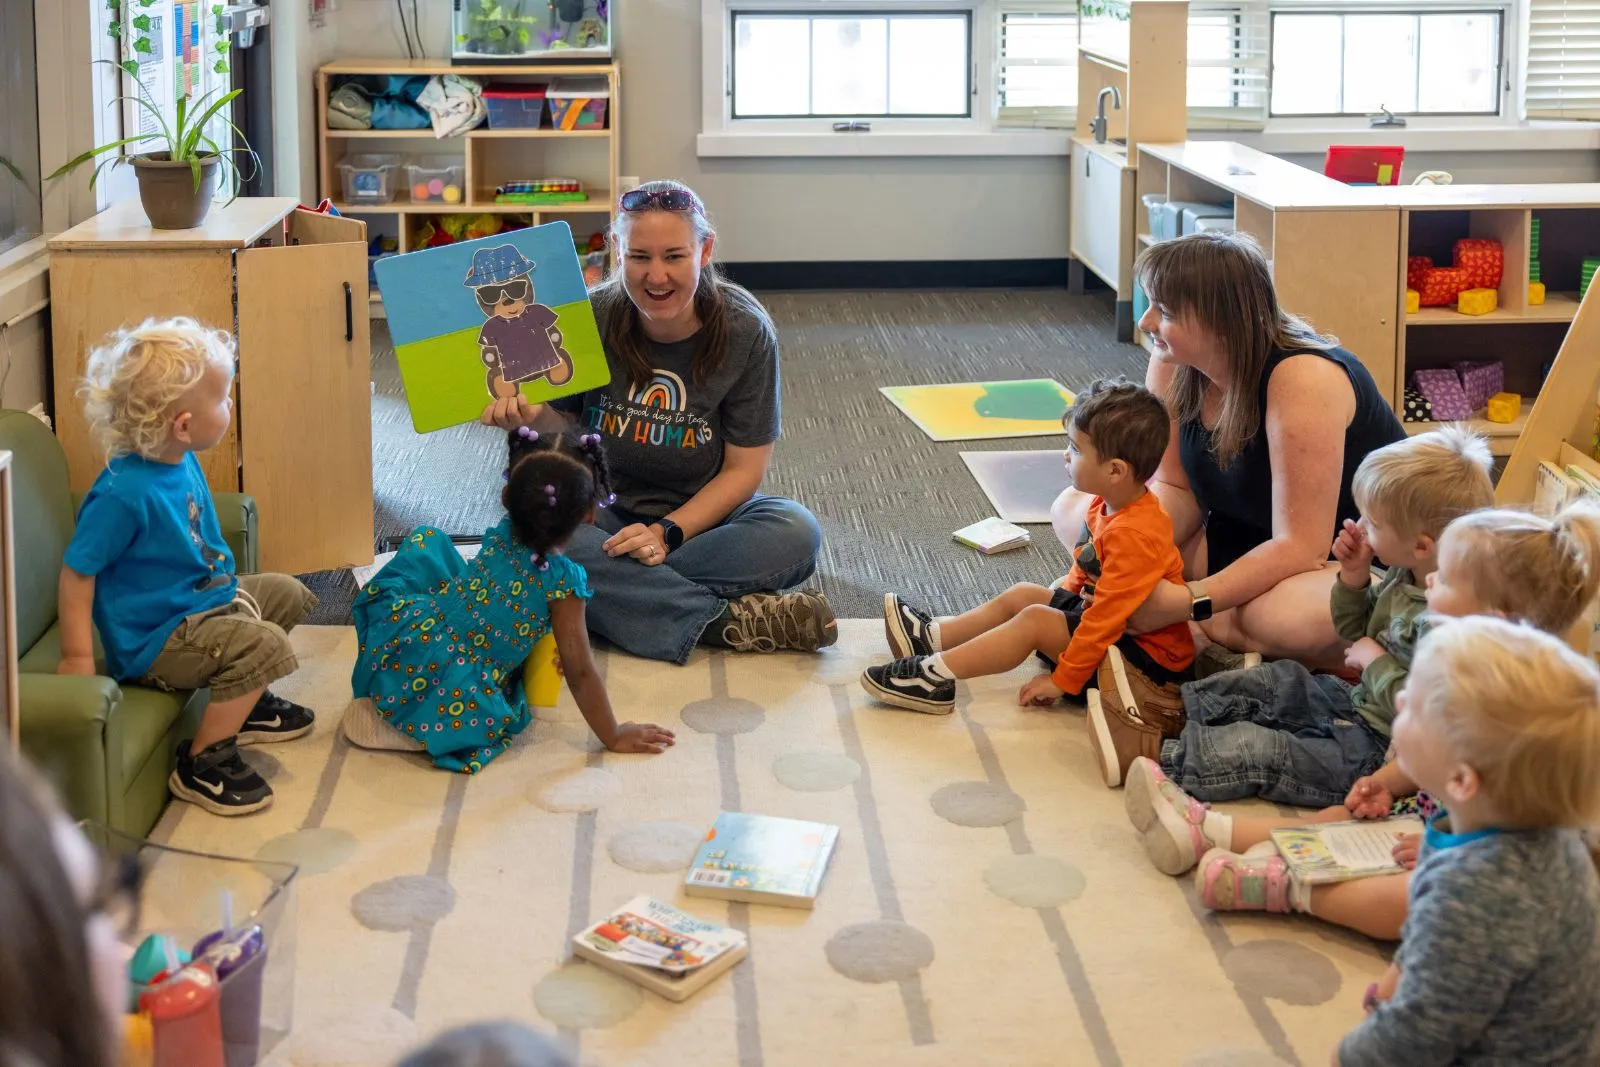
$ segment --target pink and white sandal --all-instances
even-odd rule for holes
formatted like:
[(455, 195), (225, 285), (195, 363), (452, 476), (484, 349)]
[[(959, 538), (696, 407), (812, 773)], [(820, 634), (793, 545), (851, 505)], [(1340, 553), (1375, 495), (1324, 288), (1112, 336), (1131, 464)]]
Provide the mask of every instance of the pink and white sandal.
[(1203, 823), (1210, 806), (1191, 797), (1168, 778), (1156, 762), (1140, 756), (1130, 766), (1125, 785), (1125, 809), (1132, 825), (1142, 834), (1146, 851), (1155, 868), (1169, 875), (1180, 875), (1192, 868), (1199, 857), (1219, 845), (1204, 834)]
[(1214, 848), (1202, 857), (1196, 869), (1195, 884), (1197, 893), (1203, 905), (1212, 910), (1251, 910), (1286, 913), (1296, 910), (1292, 901), (1292, 881), (1286, 864), (1270, 841), (1265, 842), (1242, 854)]

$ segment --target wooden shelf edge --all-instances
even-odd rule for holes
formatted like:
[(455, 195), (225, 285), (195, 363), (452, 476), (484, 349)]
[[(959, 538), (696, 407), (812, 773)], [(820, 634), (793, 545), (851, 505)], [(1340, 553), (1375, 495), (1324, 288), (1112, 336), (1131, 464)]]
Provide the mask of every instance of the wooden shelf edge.
[(345, 58), (324, 64), (318, 68), (319, 73), (329, 75), (398, 74), (460, 74), (490, 76), (499, 75), (574, 76), (617, 75), (619, 67), (615, 61), (577, 62), (566, 64), (514, 63), (479, 63), (455, 64), (448, 60)]
[(349, 204), (335, 201), (334, 207), (341, 213), (354, 216), (380, 214), (448, 214), (471, 213), (536, 214), (611, 213), (611, 197), (591, 196), (591, 200), (558, 204), (520, 204), (468, 201), (454, 204), (442, 203), (414, 203), (410, 201), (395, 201), (385, 204)]
[(1579, 304), (1577, 293), (1572, 292), (1548, 292), (1544, 304), (1527, 306), (1524, 310), (1516, 312), (1498, 309), (1483, 315), (1462, 314), (1451, 307), (1429, 307), (1405, 316), (1406, 326), (1458, 326), (1484, 323), (1517, 324), (1559, 323), (1571, 322), (1576, 315)]
[[(1533, 405), (1533, 398), (1524, 397), (1521, 410), (1517, 418), (1510, 423), (1498, 423), (1479, 417), (1458, 421), (1463, 425), (1487, 438), (1492, 454), (1500, 457), (1509, 456), (1517, 440), (1524, 431)], [(1403, 424), (1408, 434), (1415, 435), (1431, 431), (1453, 423), (1431, 421), (1427, 422), (1407, 422)]]

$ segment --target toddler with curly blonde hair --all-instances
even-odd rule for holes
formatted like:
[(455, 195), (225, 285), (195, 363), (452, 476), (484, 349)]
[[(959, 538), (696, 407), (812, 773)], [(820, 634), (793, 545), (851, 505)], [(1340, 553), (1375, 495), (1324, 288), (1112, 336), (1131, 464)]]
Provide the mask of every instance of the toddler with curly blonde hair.
[(62, 654), (58, 674), (97, 674), (91, 622), (100, 632), (106, 675), (170, 690), (210, 689), (210, 701), (194, 740), (180, 743), (169, 786), (174, 794), (219, 815), (238, 815), (266, 808), (273, 796), (268, 783), (239, 756), (238, 745), (289, 740), (312, 730), (312, 711), (268, 692), (267, 685), (295, 671), (298, 662), (286, 634), (317, 602), (298, 580), (281, 574), (235, 575), (235, 561), (222, 535), (206, 479), (195, 455), (221, 442), (231, 425), (234, 348), (230, 335), (187, 318), (172, 318), (117, 331), (90, 354), (80, 394), (92, 432), (108, 460), (84, 501), (61, 571), (59, 596)]

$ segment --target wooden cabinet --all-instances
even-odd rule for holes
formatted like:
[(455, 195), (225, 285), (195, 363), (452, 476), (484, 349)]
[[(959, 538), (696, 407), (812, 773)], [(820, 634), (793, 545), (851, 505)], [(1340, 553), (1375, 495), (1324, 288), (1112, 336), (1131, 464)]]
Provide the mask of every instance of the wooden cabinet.
[(1127, 165), (1127, 153), (1117, 146), (1097, 144), (1085, 138), (1074, 138), (1072, 160), (1075, 168), (1070, 188), (1069, 254), (1117, 290), (1119, 302), (1124, 288), (1131, 290), (1132, 244), (1133, 234), (1129, 219), (1134, 186), (1134, 170)]
[(105, 463), (90, 435), (76, 393), (89, 351), (114, 330), (153, 317), (188, 316), (236, 335), (238, 344), (234, 421), (221, 443), (198, 456), (213, 491), (241, 491), (254, 497), (258, 508), (261, 568), (295, 574), (370, 562), (373, 554), (368, 286), (364, 223), (300, 211), (292, 198), (243, 198), (215, 206), (200, 228), (178, 231), (152, 230), (137, 202), (123, 203), (50, 240), (55, 419), (74, 490), (87, 490)]

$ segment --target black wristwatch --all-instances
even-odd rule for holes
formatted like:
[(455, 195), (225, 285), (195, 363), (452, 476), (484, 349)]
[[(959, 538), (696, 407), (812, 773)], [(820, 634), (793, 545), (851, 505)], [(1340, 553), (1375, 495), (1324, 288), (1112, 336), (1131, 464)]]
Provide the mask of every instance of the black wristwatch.
[(656, 520), (653, 524), (660, 527), (667, 552), (673, 551), (680, 547), (684, 540), (684, 532), (677, 524), (670, 519), (664, 517)]
[(1210, 596), (1206, 594), (1198, 582), (1188, 582), (1187, 588), (1191, 597), (1191, 608), (1189, 617), (1191, 621), (1203, 622), (1213, 618), (1213, 604)]

